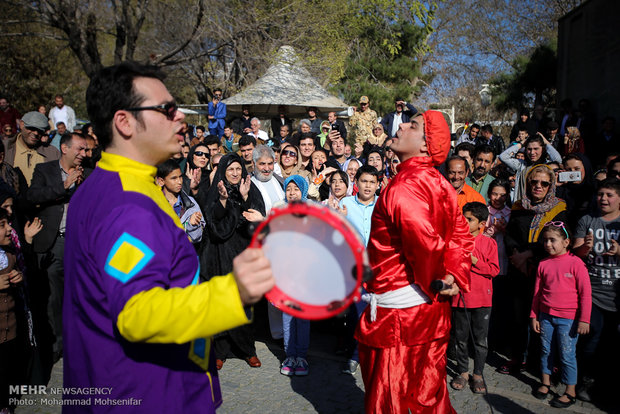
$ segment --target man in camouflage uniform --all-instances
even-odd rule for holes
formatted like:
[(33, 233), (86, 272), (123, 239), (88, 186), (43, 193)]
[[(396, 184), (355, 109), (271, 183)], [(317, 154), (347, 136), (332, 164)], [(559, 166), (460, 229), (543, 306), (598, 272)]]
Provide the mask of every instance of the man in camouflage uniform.
[(355, 108), (355, 112), (349, 121), (350, 130), (349, 135), (354, 139), (356, 144), (358, 143), (362, 146), (372, 135), (372, 129), (374, 124), (377, 123), (377, 113), (373, 110), (369, 108), (369, 100), (367, 96), (362, 96), (359, 101), (360, 105), (360, 109)]

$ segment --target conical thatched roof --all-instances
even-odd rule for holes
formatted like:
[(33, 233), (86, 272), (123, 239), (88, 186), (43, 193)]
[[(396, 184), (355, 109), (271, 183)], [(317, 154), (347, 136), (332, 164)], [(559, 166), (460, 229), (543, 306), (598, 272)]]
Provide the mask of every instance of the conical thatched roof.
[(303, 66), (294, 49), (290, 46), (282, 46), (279, 50), (275, 63), (270, 66), (264, 75), (251, 85), (241, 92), (224, 100), (229, 112), (240, 113), (242, 105), (251, 105), (251, 114), (258, 116), (278, 116), (278, 105), (286, 105), (288, 115), (305, 115), (307, 107), (315, 106), (322, 112), (346, 110), (348, 106), (340, 99), (329, 94), (313, 77)]

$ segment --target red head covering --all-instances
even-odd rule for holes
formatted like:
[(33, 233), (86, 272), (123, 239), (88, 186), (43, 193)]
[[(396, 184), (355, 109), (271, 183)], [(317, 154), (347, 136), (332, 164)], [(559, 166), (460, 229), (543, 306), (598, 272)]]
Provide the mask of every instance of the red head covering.
[(442, 113), (438, 111), (429, 110), (423, 113), (422, 115), (424, 119), (426, 141), (430, 157), (431, 157), (434, 165), (439, 165), (445, 161), (449, 153), (451, 146), (451, 136), (449, 127)]

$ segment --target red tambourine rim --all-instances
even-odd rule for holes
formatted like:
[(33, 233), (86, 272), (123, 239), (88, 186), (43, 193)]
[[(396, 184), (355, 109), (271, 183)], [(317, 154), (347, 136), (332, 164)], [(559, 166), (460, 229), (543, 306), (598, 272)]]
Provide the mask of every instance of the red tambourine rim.
[(257, 248), (263, 246), (262, 234), (268, 224), (275, 218), (289, 214), (313, 216), (321, 219), (341, 233), (353, 253), (356, 265), (356, 285), (352, 292), (341, 301), (337, 301), (327, 305), (315, 305), (307, 304), (293, 298), (275, 286), (268, 292), (265, 296), (274, 306), (295, 317), (312, 320), (326, 319), (337, 315), (347, 309), (350, 304), (360, 300), (364, 265), (367, 264), (364, 245), (356, 234), (354, 229), (346, 220), (323, 205), (300, 202), (294, 202), (280, 208), (273, 208), (266, 220), (260, 223), (256, 229), (251, 240), (250, 247)]

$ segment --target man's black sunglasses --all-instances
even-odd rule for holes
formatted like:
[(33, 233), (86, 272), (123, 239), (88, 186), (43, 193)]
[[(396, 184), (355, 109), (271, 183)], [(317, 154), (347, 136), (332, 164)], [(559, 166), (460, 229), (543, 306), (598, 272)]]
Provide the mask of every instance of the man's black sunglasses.
[(134, 111), (153, 110), (163, 114), (170, 120), (172, 121), (175, 117), (178, 110), (178, 105), (174, 102), (170, 102), (165, 104), (153, 106), (137, 107), (124, 109), (130, 111)]
[(25, 126), (25, 128), (33, 132), (37, 132), (40, 135), (45, 135), (45, 133), (46, 131), (42, 129), (34, 127)]

